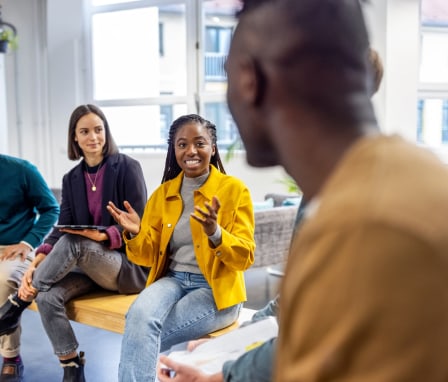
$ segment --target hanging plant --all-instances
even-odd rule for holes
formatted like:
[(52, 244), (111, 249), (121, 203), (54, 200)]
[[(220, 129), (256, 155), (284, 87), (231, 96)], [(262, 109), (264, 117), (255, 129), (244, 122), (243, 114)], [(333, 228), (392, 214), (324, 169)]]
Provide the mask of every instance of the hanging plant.
[(288, 193), (295, 194), (300, 194), (302, 193), (299, 187), (292, 177), (291, 177), (288, 175), (287, 175), (282, 179), (278, 181), (278, 182), (282, 184), (286, 187)]
[(0, 53), (5, 53), (9, 50), (7, 49), (11, 49), (13, 50), (17, 48), (17, 36), (13, 30), (11, 29), (4, 29), (0, 31)]

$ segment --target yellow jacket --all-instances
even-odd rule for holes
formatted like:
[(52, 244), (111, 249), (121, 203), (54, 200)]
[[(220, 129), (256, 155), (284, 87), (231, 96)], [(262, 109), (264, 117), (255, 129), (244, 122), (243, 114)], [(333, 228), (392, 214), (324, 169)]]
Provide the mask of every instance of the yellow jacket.
[[(210, 175), (207, 180), (194, 194), (194, 204), (203, 207), (205, 202), (211, 202), (212, 196), (217, 196), (221, 205), (218, 215), (217, 221), (222, 230), (222, 244), (215, 248), (210, 247), (208, 238), (200, 224), (190, 217), (190, 222), (194, 248), (198, 266), (211, 287), (216, 305), (220, 310), (247, 300), (243, 272), (253, 264), (255, 247), (254, 234), (254, 218), (253, 207), (249, 191), (245, 185), (237, 178), (223, 174), (211, 165)], [(146, 205), (142, 220), (139, 234), (131, 239), (124, 238), (127, 245), (127, 255), (129, 260), (139, 265), (151, 267), (147, 282), (147, 286), (165, 275), (168, 268), (169, 254), (169, 243), (175, 226), (181, 215), (183, 207), (180, 190), (184, 173), (182, 172), (175, 178), (160, 185), (151, 196)]]

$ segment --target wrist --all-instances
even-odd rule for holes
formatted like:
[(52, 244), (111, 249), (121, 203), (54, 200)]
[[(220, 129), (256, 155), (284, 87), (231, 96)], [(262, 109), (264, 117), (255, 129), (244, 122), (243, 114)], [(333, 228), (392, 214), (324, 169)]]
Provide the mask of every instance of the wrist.
[(208, 239), (216, 246), (217, 246), (222, 243), (221, 242), (222, 237), (222, 233), (221, 229), (219, 225), (217, 225), (217, 227), (215, 231), (212, 235), (208, 235)]
[(45, 259), (46, 255), (47, 254), (41, 253), (37, 254), (36, 255), (31, 263), (29, 267), (34, 267), (32, 268), (36, 269), (40, 263), (41, 262)]

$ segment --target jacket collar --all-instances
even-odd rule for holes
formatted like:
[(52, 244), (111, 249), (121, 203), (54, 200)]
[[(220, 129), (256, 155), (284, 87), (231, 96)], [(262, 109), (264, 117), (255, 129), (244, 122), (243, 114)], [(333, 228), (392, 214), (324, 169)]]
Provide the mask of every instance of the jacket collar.
[[(221, 182), (222, 176), (224, 176), (214, 165), (210, 165), (210, 173), (208, 178), (205, 182), (197, 191), (203, 195), (207, 200), (211, 200), (214, 195), (216, 195), (219, 185)], [(169, 181), (168, 189), (166, 195), (166, 199), (173, 198), (173, 197), (180, 198), (180, 190), (184, 174), (183, 170), (177, 177)]]

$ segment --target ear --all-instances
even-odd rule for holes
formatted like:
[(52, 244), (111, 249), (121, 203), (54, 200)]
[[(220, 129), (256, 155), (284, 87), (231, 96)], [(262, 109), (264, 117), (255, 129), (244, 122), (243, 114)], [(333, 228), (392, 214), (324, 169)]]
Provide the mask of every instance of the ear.
[(255, 106), (259, 105), (262, 101), (264, 97), (265, 85), (265, 77), (261, 68), (257, 61), (253, 57), (245, 56), (241, 62), (241, 73), (239, 81), (240, 83), (241, 97), (246, 101), (251, 104)]

